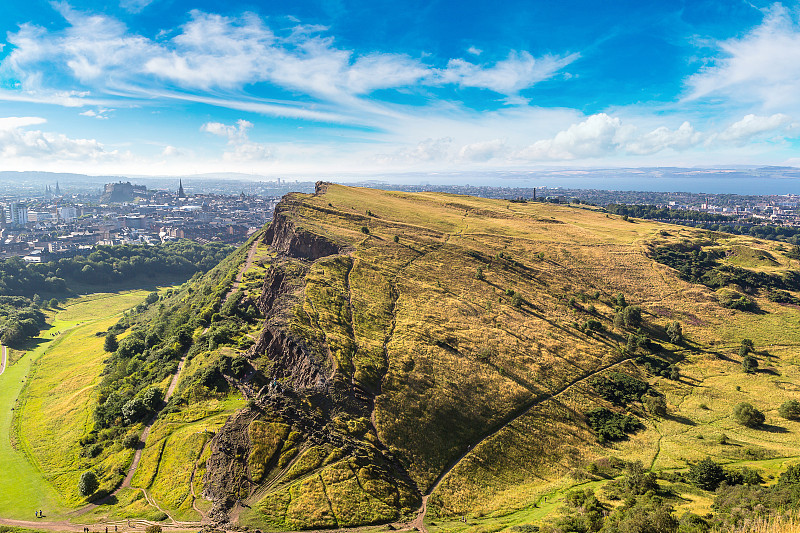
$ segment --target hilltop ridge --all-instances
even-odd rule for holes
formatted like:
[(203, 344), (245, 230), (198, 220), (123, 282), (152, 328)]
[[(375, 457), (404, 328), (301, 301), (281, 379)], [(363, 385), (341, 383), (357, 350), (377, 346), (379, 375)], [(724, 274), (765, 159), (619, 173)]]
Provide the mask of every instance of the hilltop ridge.
[[(778, 404), (794, 396), (800, 374), (793, 363), (800, 336), (796, 254), (785, 244), (619, 217), (591, 207), (503, 201), (437, 193), (404, 193), (318, 183), (314, 194), (289, 194), (278, 204), (272, 223), (216, 268), (152, 302), (114, 327), (128, 334), (110, 359), (107, 385), (137, 383), (142, 397), (149, 387), (166, 387), (183, 353), (187, 361), (174, 394), (153, 425), (131, 485), (175, 519), (272, 529), (309, 529), (392, 523), (397, 527), (420, 526), (466, 515), (507, 524), (541, 520), (557, 508), (544, 500), (584, 480), (601, 487), (607, 465), (638, 461), (654, 471), (676, 471), (710, 455), (730, 463), (765, 460), (778, 469), (783, 459), (800, 454), (794, 442), (800, 423), (778, 418)], [(82, 438), (88, 443), (109, 438), (95, 461), (105, 487), (114, 488), (119, 477), (107, 466), (125, 462), (110, 442), (141, 426), (109, 417), (107, 429), (95, 428)], [(739, 426), (732, 416), (733, 401), (749, 401), (766, 413), (765, 429)], [(738, 345), (746, 335), (751, 341), (760, 370), (746, 375)], [(139, 500), (122, 491), (120, 514), (137, 508)], [(686, 510), (702, 511), (710, 500), (686, 498)], [(114, 409), (102, 396), (97, 409)]]

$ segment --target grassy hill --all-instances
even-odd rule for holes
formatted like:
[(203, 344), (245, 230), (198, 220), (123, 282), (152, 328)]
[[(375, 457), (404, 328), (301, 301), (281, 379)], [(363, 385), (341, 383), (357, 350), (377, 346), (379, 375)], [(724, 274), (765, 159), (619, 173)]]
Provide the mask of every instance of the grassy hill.
[[(320, 184), (314, 195), (291, 194), (278, 205), (273, 223), (217, 268), (127, 316), (117, 327), (123, 347), (109, 358), (98, 404), (108, 404), (112, 390), (135, 402), (150, 387), (165, 389), (181, 357), (187, 359), (175, 393), (154, 423), (137, 473), (114, 509), (94, 511), (96, 517), (145, 513), (146, 503), (177, 520), (204, 520), (267, 529), (342, 527), (425, 518), (427, 530), (496, 530), (549, 523), (577, 500), (568, 491), (575, 487), (596, 491), (601, 505), (627, 512), (617, 486), (637, 461), (659, 475), (660, 492), (677, 513), (709, 514), (714, 494), (687, 481), (686, 469), (709, 456), (731, 468), (753, 467), (769, 485), (800, 455), (800, 422), (782, 417), (778, 407), (799, 395), (800, 297), (795, 250), (783, 244), (619, 217), (590, 208), (504, 201), (433, 193), (402, 193)], [(123, 437), (143, 426), (118, 415), (103, 418), (105, 427), (87, 428), (82, 442), (105, 449), (98, 457), (124, 457)], [(764, 422), (748, 428), (734, 418), (734, 406), (747, 401), (765, 414)], [(105, 466), (97, 462), (104, 479), (114, 479)], [(756, 367), (744, 368), (744, 358), (754, 358)]]

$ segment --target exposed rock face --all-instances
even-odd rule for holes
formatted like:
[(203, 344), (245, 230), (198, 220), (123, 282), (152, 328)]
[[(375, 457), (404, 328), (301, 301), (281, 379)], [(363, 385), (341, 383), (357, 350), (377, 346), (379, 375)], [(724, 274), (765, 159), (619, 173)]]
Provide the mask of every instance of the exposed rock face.
[(292, 220), (276, 208), (272, 223), (265, 234), (264, 242), (270, 244), (273, 249), (280, 254), (288, 257), (304, 259), (313, 261), (326, 256), (338, 254), (341, 250), (339, 246), (322, 236), (296, 228)]
[(204, 482), (203, 497), (214, 502), (208, 517), (215, 523), (224, 524), (228, 522), (228, 510), (236, 504), (237, 500), (246, 496), (250, 487), (250, 482), (245, 463), (236, 460), (237, 457), (247, 457), (250, 447), (248, 432), (248, 427), (257, 416), (258, 412), (248, 409), (244, 409), (231, 416), (210, 443), (212, 453), (207, 461), (207, 470)]
[(273, 380), (280, 379), (291, 384), (294, 389), (324, 388), (330, 377), (330, 372), (321, 366), (309, 352), (308, 348), (293, 340), (284, 332), (276, 328), (268, 328), (263, 330), (257, 342), (251, 349), (252, 354), (266, 354), (270, 360), (274, 362), (268, 377)]
[[(377, 437), (371, 417), (374, 407), (374, 393), (357, 386), (349, 374), (337, 371), (328, 337), (310, 322), (303, 310), (306, 300), (306, 276), (314, 267), (309, 263), (344, 252), (345, 247), (295, 224), (290, 212), (297, 202), (290, 195), (281, 202), (263, 239), (278, 254), (266, 276), (256, 305), (266, 319), (256, 342), (246, 353), (255, 371), (243, 381), (231, 380), (250, 401), (249, 406), (230, 417), (212, 440), (205, 478), (204, 496), (214, 502), (209, 519), (223, 526), (244, 508), (245, 499), (252, 506), (270, 505), (284, 496), (282, 483), (292, 483), (291, 461), (308, 451), (328, 457), (308, 471), (318, 471), (314, 480), (327, 479), (326, 493), (349, 501), (353, 484), (360, 487), (355, 494), (363, 502), (336, 513), (335, 523), (311, 521), (307, 524), (351, 524), (384, 522), (395, 519), (419, 504), (419, 491), (400, 461)], [(271, 460), (256, 459), (265, 444), (259, 433), (252, 435), (249, 428), (276, 424), (292, 429)], [(302, 483), (293, 489), (291, 498), (315, 490)], [(378, 510), (363, 515), (359, 507)], [(264, 471), (273, 477), (262, 478)]]

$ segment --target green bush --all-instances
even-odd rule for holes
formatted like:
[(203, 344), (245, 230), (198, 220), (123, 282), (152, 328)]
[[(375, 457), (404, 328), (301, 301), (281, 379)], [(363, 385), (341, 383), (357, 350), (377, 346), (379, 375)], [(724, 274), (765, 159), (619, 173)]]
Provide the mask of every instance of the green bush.
[(800, 401), (792, 399), (785, 402), (780, 406), (779, 411), (780, 416), (786, 419), (792, 420), (796, 420), (800, 419)]
[(759, 426), (765, 422), (765, 415), (749, 403), (744, 402), (737, 405), (734, 409), (733, 414), (737, 422), (742, 425), (753, 428)]
[(78, 482), (78, 489), (80, 493), (84, 496), (89, 496), (95, 493), (99, 487), (99, 481), (97, 477), (94, 472), (90, 471), (85, 471), (81, 476)]
[(622, 440), (627, 438), (627, 433), (631, 433), (644, 427), (642, 423), (633, 416), (620, 414), (605, 408), (598, 408), (585, 413), (588, 424), (597, 434), (598, 440), (602, 443), (608, 441)]
[(715, 490), (721, 482), (725, 480), (725, 473), (723, 468), (717, 463), (710, 458), (706, 458), (691, 465), (688, 472), (687, 477), (693, 484), (704, 490), (711, 491)]

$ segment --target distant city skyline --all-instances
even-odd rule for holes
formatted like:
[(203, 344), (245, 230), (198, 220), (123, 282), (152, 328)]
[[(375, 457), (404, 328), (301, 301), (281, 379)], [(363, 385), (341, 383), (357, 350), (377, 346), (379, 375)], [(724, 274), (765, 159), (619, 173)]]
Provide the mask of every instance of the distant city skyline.
[(7, 3), (0, 10), (0, 170), (30, 170), (122, 175), (191, 175), (224, 171), (284, 177), (342, 176), (357, 181), (367, 174), (518, 171), (552, 168), (771, 165), (800, 166), (800, 5), (796, 2), (693, 1), (549, 2), (511, 1), (493, 5), (482, 2), (362, 2), (307, 0), (256, 3), (167, 0), (74, 1)]

